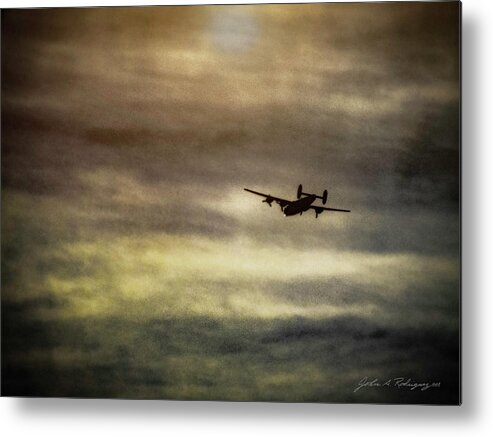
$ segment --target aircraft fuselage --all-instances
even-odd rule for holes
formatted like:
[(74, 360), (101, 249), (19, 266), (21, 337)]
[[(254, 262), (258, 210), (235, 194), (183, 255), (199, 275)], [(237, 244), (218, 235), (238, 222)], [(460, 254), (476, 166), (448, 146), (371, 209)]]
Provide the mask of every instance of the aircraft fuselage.
[(312, 194), (302, 198), (291, 203), (284, 208), (283, 212), (285, 216), (290, 216), (294, 215), (299, 214), (309, 209), (312, 204), (316, 199), (316, 195)]

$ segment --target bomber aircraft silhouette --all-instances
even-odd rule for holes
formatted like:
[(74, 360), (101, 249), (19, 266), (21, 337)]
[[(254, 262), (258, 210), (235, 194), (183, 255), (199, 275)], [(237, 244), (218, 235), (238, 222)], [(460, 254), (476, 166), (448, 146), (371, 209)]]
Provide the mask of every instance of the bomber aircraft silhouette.
[(300, 184), (297, 191), (297, 200), (292, 201), (272, 196), (269, 194), (265, 194), (244, 188), (245, 191), (261, 196), (266, 198), (263, 201), (271, 207), (274, 201), (279, 204), (281, 209), (285, 216), (290, 216), (298, 214), (302, 215), (303, 212), (312, 209), (315, 211), (315, 217), (318, 218), (318, 215), (325, 211), (350, 212), (350, 210), (338, 209), (312, 205), (317, 198), (322, 199), (322, 203), (326, 204), (328, 197), (328, 193), (325, 189), (322, 196), (318, 196), (314, 194), (304, 193), (303, 191), (302, 185)]

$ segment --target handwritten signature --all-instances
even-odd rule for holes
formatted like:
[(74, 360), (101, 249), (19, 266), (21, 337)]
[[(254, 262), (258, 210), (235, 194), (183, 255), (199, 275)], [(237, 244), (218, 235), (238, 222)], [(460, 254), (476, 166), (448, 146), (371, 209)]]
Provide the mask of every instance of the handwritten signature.
[(371, 379), (367, 377), (363, 377), (358, 383), (358, 384), (354, 390), (356, 392), (363, 388), (382, 387), (402, 389), (415, 390), (425, 391), (431, 388), (440, 388), (441, 382), (419, 382), (415, 381), (410, 378), (399, 377), (386, 380), (380, 380), (376, 378)]

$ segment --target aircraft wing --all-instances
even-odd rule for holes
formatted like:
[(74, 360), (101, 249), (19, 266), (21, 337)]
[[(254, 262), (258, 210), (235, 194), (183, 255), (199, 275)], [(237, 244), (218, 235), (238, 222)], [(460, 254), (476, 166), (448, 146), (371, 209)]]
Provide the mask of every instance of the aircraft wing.
[(276, 201), (279, 205), (283, 206), (287, 205), (291, 203), (291, 201), (273, 196), (269, 195), (271, 194), (266, 194), (258, 192), (245, 188), (243, 189), (246, 191), (266, 198), (266, 202), (270, 204), (272, 201)]
[(323, 207), (319, 206), (310, 206), (310, 208), (315, 210), (315, 211), (319, 213), (320, 212), (323, 210), (330, 211), (347, 212), (352, 212), (349, 210), (339, 209)]

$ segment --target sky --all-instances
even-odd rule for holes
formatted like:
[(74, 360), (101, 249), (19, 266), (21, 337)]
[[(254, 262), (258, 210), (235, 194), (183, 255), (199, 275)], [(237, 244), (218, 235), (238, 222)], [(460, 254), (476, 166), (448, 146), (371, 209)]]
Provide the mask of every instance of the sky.
[[(406, 3), (213, 6), (12, 10), (2, 12), (2, 392), (13, 395), (332, 402), (458, 403), (459, 393), (460, 210), (460, 172), (459, 3)], [(294, 200), (299, 182), (307, 192), (329, 191), (328, 206), (352, 212), (284, 217), (278, 206), (269, 207), (243, 187)], [(421, 382), (441, 382), (440, 389), (419, 390), (355, 388), (364, 377), (382, 380), (399, 377)]]

